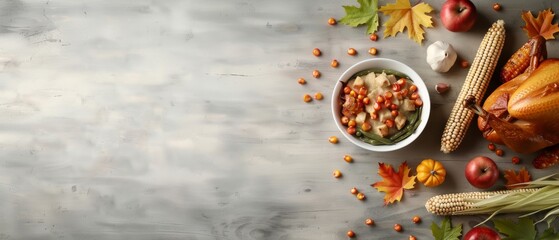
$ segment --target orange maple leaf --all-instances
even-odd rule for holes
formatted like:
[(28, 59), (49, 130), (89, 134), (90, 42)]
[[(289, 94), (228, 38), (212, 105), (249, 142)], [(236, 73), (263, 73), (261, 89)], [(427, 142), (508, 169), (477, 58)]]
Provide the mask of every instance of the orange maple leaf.
[(524, 11), (521, 15), (522, 19), (525, 21), (526, 25), (522, 28), (527, 34), (531, 38), (539, 35), (545, 38), (546, 40), (555, 39), (554, 36), (555, 33), (559, 32), (559, 28), (558, 24), (552, 24), (553, 16), (554, 18), (554, 13), (549, 9), (539, 12), (537, 17), (535, 18), (530, 11)]
[(409, 176), (410, 169), (405, 161), (400, 166), (398, 172), (395, 172), (391, 165), (382, 163), (379, 163), (379, 167), (378, 174), (384, 179), (371, 185), (371, 186), (375, 188), (380, 192), (385, 192), (384, 204), (387, 205), (396, 201), (400, 201), (403, 195), (404, 189), (414, 189), (415, 180), (416, 176)]
[[(523, 167), (520, 171), (519, 169), (518, 175), (514, 170), (505, 170), (504, 172), (504, 176), (507, 181), (506, 186), (507, 189), (511, 189), (518, 188), (526, 186), (527, 185), (521, 184), (518, 183), (523, 183), (531, 181), (531, 177), (527, 170)], [(518, 184), (520, 185), (515, 185)]]
[(408, 37), (421, 45), (424, 38), (423, 35), (424, 31), (421, 26), (428, 27), (433, 27), (431, 17), (427, 15), (429, 13), (434, 9), (426, 3), (419, 3), (412, 7), (409, 0), (396, 0), (396, 3), (392, 4), (387, 4), (378, 9), (385, 15), (389, 15), (390, 17), (388, 21), (384, 25), (386, 28), (384, 32), (384, 37), (395, 36), (399, 32), (403, 32), (406, 27), (408, 31)]

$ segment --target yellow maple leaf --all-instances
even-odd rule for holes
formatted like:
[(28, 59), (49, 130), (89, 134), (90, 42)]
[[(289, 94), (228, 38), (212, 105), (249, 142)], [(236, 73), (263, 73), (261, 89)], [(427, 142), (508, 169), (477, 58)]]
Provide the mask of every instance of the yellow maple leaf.
[(390, 17), (388, 21), (383, 26), (385, 25), (384, 38), (391, 36), (396, 36), (396, 33), (403, 32), (406, 27), (408, 31), (408, 37), (421, 45), (424, 38), (423, 36), (424, 32), (423, 28), (420, 26), (429, 27), (433, 27), (431, 18), (428, 14), (434, 9), (429, 5), (422, 2), (412, 7), (409, 0), (396, 0), (396, 3), (392, 4), (387, 4), (378, 9), (385, 15), (389, 15)]

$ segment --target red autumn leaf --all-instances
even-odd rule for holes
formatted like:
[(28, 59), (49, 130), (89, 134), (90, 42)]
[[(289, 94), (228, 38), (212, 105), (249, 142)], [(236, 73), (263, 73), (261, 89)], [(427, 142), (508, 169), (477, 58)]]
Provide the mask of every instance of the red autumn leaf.
[(559, 32), (559, 28), (558, 24), (552, 24), (553, 16), (554, 18), (554, 13), (549, 9), (539, 12), (537, 17), (535, 18), (530, 11), (524, 11), (521, 15), (522, 19), (524, 20), (526, 24), (523, 29), (527, 34), (530, 38), (540, 35), (546, 39), (546, 40), (555, 39), (554, 36), (555, 33)]
[(518, 174), (513, 170), (505, 170), (504, 172), (504, 176), (507, 181), (506, 186), (507, 189), (511, 189), (523, 187), (526, 185), (521, 184), (512, 186), (510, 185), (516, 184), (523, 183), (531, 181), (531, 177), (527, 170), (525, 168), (521, 168), (523, 169), (519, 170)]
[(409, 176), (410, 169), (405, 161), (400, 166), (398, 172), (395, 172), (391, 165), (382, 163), (379, 163), (379, 167), (378, 174), (384, 179), (371, 185), (371, 186), (375, 188), (380, 192), (385, 192), (384, 204), (387, 205), (396, 201), (400, 201), (403, 195), (404, 189), (414, 189), (415, 180), (416, 176)]

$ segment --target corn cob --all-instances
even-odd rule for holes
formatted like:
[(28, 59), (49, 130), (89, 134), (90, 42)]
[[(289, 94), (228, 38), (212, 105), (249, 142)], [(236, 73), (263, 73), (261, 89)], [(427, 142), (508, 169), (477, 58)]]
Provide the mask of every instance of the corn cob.
[(439, 215), (460, 215), (491, 214), (485, 220), (477, 225), (481, 225), (496, 215), (502, 213), (526, 213), (519, 217), (524, 217), (544, 211), (548, 211), (546, 215), (537, 223), (552, 219), (559, 214), (559, 174), (557, 173), (528, 182), (511, 185), (512, 186), (523, 186), (524, 188), (510, 190), (496, 191), (446, 194), (433, 197), (426, 202), (425, 207), (430, 212)]
[[(517, 76), (525, 72), (532, 63), (536, 65), (545, 58), (546, 58), (547, 54), (545, 42), (544, 38), (538, 35), (532, 38), (513, 54), (503, 67), (500, 73), (500, 79), (502, 83), (507, 82), (513, 79)], [(535, 66), (530, 69), (535, 70)]]
[[(446, 194), (435, 196), (431, 198), (426, 202), (425, 206), (428, 211), (434, 214), (439, 215), (472, 215), (476, 208), (479, 209), (480, 208), (473, 205), (478, 201), (487, 199), (491, 197), (505, 196), (507, 194), (518, 192), (525, 192), (529, 193), (533, 192), (537, 190), (536, 188), (521, 188), (519, 189), (495, 191), (475, 192), (456, 193), (450, 194)], [(485, 213), (491, 213), (489, 210)]]
[(448, 153), (457, 149), (463, 138), (474, 115), (474, 113), (465, 108), (463, 105), (464, 100), (470, 95), (474, 96), (479, 105), (487, 89), (495, 68), (505, 40), (504, 20), (497, 20), (489, 29), (482, 41), (459, 94), (445, 127), (441, 140), (441, 151)]

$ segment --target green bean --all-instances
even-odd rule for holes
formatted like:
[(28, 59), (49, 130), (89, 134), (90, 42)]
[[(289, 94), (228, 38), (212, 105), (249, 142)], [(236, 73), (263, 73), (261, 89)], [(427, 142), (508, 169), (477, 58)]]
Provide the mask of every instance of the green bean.
[(406, 133), (393, 141), (395, 143), (399, 142), (410, 136), (412, 134), (413, 134), (421, 122), (421, 119), (419, 119), (412, 127), (410, 131), (406, 131)]
[(406, 75), (397, 71), (384, 69), (366, 69), (368, 70), (363, 70), (358, 72), (351, 77), (350, 79), (356, 78), (358, 76), (364, 76), (370, 73), (380, 73), (384, 72), (388, 75), (394, 75), (400, 78), (405, 78), (411, 81), (411, 79)]
[(365, 137), (361, 137), (360, 140), (366, 143), (373, 145), (388, 145), (379, 141), (376, 141), (376, 140)]
[(374, 140), (377, 141), (381, 142), (385, 144), (393, 144), (391, 143), (393, 142), (388, 139), (382, 137), (374, 133), (371, 133), (363, 131), (361, 128), (357, 128), (358, 132), (361, 132), (362, 135), (366, 137)]

